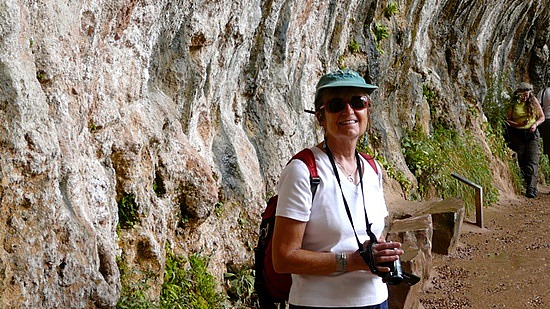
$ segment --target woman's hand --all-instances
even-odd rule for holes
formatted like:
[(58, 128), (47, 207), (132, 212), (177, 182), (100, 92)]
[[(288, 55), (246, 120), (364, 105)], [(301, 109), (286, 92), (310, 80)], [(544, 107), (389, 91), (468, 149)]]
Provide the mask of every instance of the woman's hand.
[(538, 126), (536, 122), (530, 127), (529, 131), (532, 133), (535, 132), (535, 131), (537, 127)]
[[(379, 242), (373, 245), (372, 247), (374, 259), (374, 264), (377, 265), (384, 263), (392, 262), (398, 259), (404, 252), (401, 248), (401, 243), (397, 242), (393, 242)], [(386, 272), (390, 271), (390, 267), (376, 266), (377, 270), (381, 272)]]

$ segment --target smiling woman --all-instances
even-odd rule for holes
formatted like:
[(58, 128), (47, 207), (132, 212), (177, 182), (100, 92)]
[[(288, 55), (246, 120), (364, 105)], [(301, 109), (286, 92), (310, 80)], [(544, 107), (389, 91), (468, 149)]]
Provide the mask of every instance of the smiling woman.
[(273, 264), (277, 272), (293, 274), (289, 298), (290, 308), (352, 307), (357, 308), (387, 308), (388, 291), (385, 282), (392, 267), (380, 266), (384, 263), (396, 264), (403, 251), (399, 242), (386, 242), (382, 236), (385, 218), (388, 214), (383, 194), (381, 173), (375, 172), (380, 169), (379, 163), (373, 163), (377, 170), (371, 168), (364, 157), (358, 154), (356, 148), (358, 140), (366, 131), (369, 120), (370, 94), (378, 87), (367, 83), (358, 73), (350, 70), (339, 70), (323, 76), (318, 83), (315, 101), (315, 116), (324, 130), (325, 141), (311, 148), (315, 157), (320, 183), (314, 196), (310, 189), (309, 170), (301, 160), (292, 160), (282, 172), (278, 188), (279, 192), (273, 241)]

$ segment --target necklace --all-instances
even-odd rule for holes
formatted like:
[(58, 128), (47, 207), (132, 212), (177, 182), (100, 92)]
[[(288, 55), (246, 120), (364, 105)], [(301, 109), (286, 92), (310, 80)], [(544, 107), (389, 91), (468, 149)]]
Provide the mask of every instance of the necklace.
[(354, 183), (355, 181), (355, 174), (357, 170), (357, 167), (350, 173), (346, 170), (344, 166), (339, 162), (336, 162), (342, 169), (345, 173), (346, 175), (347, 173), (347, 178), (350, 182)]

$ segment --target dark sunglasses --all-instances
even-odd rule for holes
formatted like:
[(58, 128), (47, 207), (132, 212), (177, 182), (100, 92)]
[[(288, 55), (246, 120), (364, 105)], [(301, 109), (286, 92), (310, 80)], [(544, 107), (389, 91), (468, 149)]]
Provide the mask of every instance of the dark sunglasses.
[(325, 103), (323, 107), (330, 113), (338, 113), (344, 110), (348, 103), (353, 110), (361, 110), (367, 108), (370, 103), (368, 96), (353, 96), (350, 100), (346, 102), (343, 98), (334, 98)]

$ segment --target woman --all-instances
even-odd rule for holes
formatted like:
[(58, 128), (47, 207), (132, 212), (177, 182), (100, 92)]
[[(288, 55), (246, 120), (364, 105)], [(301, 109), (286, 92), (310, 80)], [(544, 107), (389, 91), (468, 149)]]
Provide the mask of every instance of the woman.
[(527, 83), (521, 83), (515, 93), (515, 101), (508, 111), (506, 121), (510, 127), (509, 130), (510, 148), (517, 153), (518, 162), (526, 188), (526, 197), (531, 198), (536, 197), (538, 193), (537, 186), (538, 172), (540, 153), (540, 135), (537, 127), (544, 122), (545, 118), (541, 107), (537, 99), (532, 93), (533, 88), (531, 84)]
[[(322, 77), (318, 83), (315, 104), (315, 114), (325, 133), (325, 141), (312, 148), (321, 180), (312, 202), (308, 169), (304, 163), (298, 160), (291, 161), (282, 172), (278, 188), (279, 196), (273, 240), (273, 261), (276, 272), (292, 274), (292, 284), (289, 298), (290, 308), (387, 308), (387, 287), (380, 277), (372, 273), (359, 251), (358, 245), (366, 247), (369, 242), (366, 230), (367, 220), (372, 224), (372, 230), (379, 242), (371, 246), (375, 264), (396, 261), (403, 252), (398, 242), (385, 242), (383, 237), (384, 219), (388, 214), (383, 195), (381, 176), (355, 151), (358, 140), (366, 131), (369, 119), (369, 94), (378, 87), (369, 84), (356, 72), (349, 70), (339, 70)], [(377, 266), (374, 271), (388, 272), (390, 268)], [(351, 216), (347, 214), (348, 208)]]

